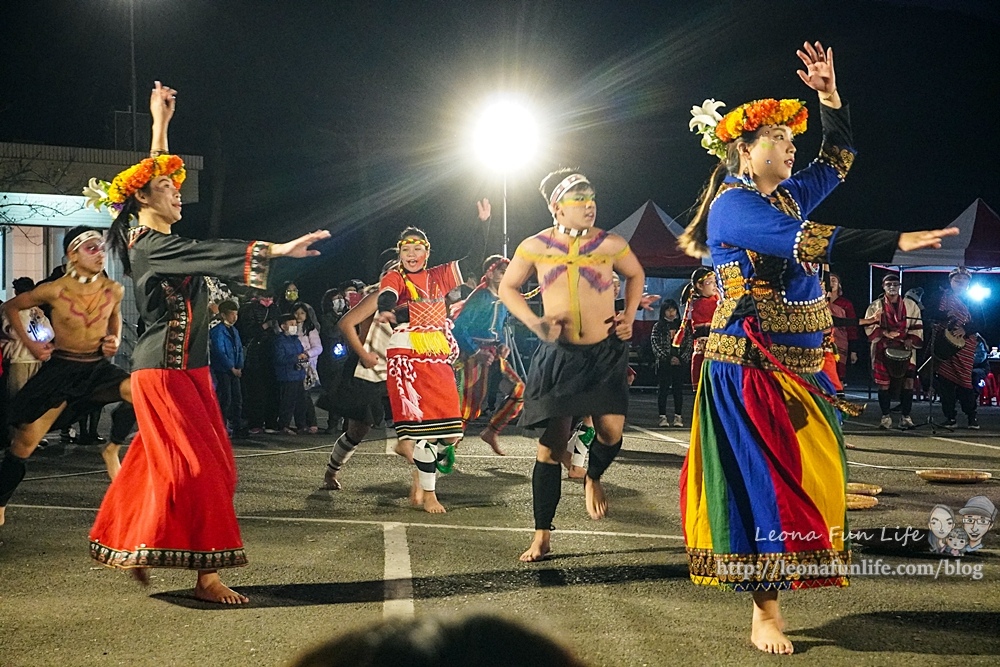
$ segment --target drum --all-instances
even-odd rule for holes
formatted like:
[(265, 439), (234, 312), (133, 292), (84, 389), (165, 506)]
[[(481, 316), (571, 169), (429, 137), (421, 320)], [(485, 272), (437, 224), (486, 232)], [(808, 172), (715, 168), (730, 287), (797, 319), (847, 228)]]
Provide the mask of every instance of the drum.
[(939, 332), (935, 339), (933, 351), (933, 356), (940, 361), (945, 361), (953, 357), (965, 347), (965, 338), (947, 329)]
[(911, 356), (910, 350), (903, 347), (886, 347), (884, 351), (886, 359), (886, 369), (890, 377), (895, 378), (905, 378), (909, 367)]

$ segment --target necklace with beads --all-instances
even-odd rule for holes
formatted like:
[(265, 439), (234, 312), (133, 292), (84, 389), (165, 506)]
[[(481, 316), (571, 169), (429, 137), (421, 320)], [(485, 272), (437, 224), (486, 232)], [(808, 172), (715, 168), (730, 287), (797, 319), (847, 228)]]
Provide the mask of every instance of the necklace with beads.
[(68, 272), (69, 276), (81, 284), (89, 284), (95, 282), (101, 276), (100, 272), (88, 277), (80, 275), (77, 271), (75, 267), (71, 267)]
[(590, 232), (592, 228), (578, 229), (574, 229), (563, 226), (560, 222), (554, 222), (553, 225), (558, 232), (568, 235), (571, 237), (581, 237), (585, 236)]

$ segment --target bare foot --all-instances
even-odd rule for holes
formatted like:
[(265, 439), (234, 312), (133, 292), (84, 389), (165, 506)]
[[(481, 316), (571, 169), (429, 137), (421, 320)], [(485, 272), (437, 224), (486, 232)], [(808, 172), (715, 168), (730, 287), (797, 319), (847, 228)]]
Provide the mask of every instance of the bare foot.
[(149, 572), (149, 568), (143, 567), (139, 567), (135, 568), (130, 568), (129, 572), (133, 579), (143, 586), (148, 586), (150, 578)]
[(109, 443), (101, 450), (101, 455), (105, 463), (110, 480), (114, 480), (120, 470), (121, 466), (119, 455), (120, 445)]
[(0, 526), (4, 525), (5, 521), (5, 506), (0, 506)]
[(417, 471), (413, 471), (411, 487), (409, 495), (410, 504), (415, 507), (419, 507), (423, 505), (424, 501), (424, 492), (419, 482), (419, 477)]
[(550, 535), (550, 531), (540, 530), (536, 530), (531, 544), (528, 549), (518, 558), (522, 562), (539, 562), (547, 559), (551, 556)]
[(571, 465), (568, 470), (567, 478), (574, 479), (582, 479), (586, 477), (586, 468), (579, 466)]
[(585, 501), (587, 512), (592, 519), (597, 520), (604, 518), (607, 513), (608, 505), (604, 491), (600, 481), (585, 477)]
[(405, 458), (409, 463), (413, 464), (413, 442), (407, 438), (403, 440), (397, 440), (397, 443), (394, 449), (395, 453)]
[(323, 488), (329, 490), (341, 490), (342, 486), (337, 477), (337, 473), (327, 468), (324, 475), (324, 484)]
[(500, 448), (499, 441), (499, 432), (489, 426), (480, 433), (480, 438), (488, 444), (497, 455), (504, 456), (507, 454)]
[(210, 574), (198, 574), (198, 581), (194, 590), (194, 595), (197, 599), (209, 602), (224, 604), (245, 604), (249, 602), (248, 598), (234, 591), (222, 583), (217, 573), (213, 572)]
[(783, 632), (785, 622), (779, 611), (774, 610), (766, 612), (755, 603), (753, 610), (751, 641), (757, 649), (763, 652), (773, 654), (792, 654), (794, 650), (793, 644)]
[(438, 500), (434, 491), (423, 491), (423, 507), (426, 512), (434, 514), (441, 514), (446, 513), (446, 509), (444, 507)]

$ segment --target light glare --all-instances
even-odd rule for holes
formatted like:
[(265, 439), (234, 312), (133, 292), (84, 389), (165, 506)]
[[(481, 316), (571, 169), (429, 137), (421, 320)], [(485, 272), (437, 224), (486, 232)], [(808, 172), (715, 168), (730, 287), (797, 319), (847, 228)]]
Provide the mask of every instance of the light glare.
[(974, 284), (969, 287), (967, 293), (968, 297), (973, 301), (980, 302), (990, 297), (991, 295), (991, 289), (979, 284)]
[(523, 106), (511, 101), (502, 101), (489, 106), (480, 117), (475, 129), (474, 140), (476, 152), (483, 162), (499, 171), (506, 173), (524, 164), (533, 157), (537, 148), (539, 133), (537, 124), (531, 114)]

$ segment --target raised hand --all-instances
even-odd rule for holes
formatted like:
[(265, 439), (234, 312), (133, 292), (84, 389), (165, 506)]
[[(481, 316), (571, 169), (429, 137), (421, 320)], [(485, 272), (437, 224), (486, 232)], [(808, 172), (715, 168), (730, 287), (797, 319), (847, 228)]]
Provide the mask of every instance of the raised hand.
[(836, 85), (832, 48), (824, 49), (821, 43), (817, 41), (813, 44), (805, 42), (802, 49), (796, 51), (796, 53), (805, 66), (806, 70), (797, 70), (800, 79), (809, 87), (819, 93), (821, 97), (831, 96), (837, 90)]
[(154, 86), (151, 92), (150, 103), (150, 110), (152, 118), (154, 124), (168, 124), (174, 114), (176, 103), (176, 90), (162, 85), (160, 81), (155, 81)]
[(491, 215), (491, 205), (488, 199), (484, 198), (483, 200), (476, 202), (478, 215), (479, 219), (484, 222), (490, 219)]
[(272, 244), (270, 251), (271, 257), (278, 257), (301, 258), (321, 255), (319, 251), (308, 247), (319, 241), (330, 237), (330, 232), (327, 230), (318, 230), (302, 236), (290, 242), (278, 244)]
[(956, 227), (949, 228), (915, 232), (905, 232), (900, 235), (898, 242), (898, 248), (905, 252), (917, 250), (925, 248), (941, 248), (943, 238), (959, 234), (960, 230)]

